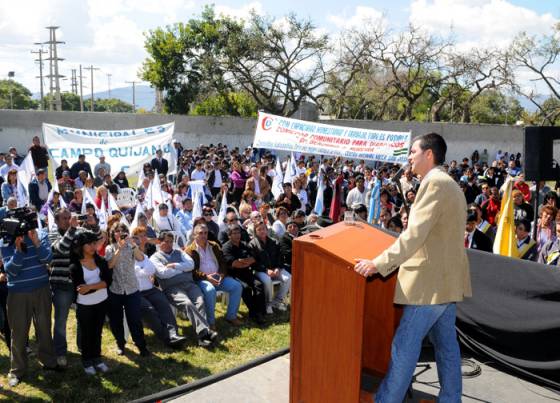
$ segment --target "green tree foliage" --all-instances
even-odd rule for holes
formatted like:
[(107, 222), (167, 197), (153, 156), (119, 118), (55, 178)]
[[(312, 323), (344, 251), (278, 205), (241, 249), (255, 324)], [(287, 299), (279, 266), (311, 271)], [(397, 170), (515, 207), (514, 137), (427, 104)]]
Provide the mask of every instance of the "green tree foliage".
[(271, 19), (253, 14), (246, 23), (223, 17), (217, 17), (212, 7), (207, 7), (199, 18), (191, 19), (186, 24), (180, 23), (151, 31), (146, 36), (145, 47), (149, 55), (142, 66), (141, 77), (165, 93), (165, 111), (173, 113), (188, 113), (193, 103), (209, 92), (221, 95), (225, 101), (230, 93), (243, 92), (250, 95), (259, 107), (273, 113), (289, 116), (296, 112), (304, 100), (317, 101), (316, 93), (323, 83), (322, 58), (327, 49), (328, 39), (326, 35), (317, 35), (313, 23), (299, 19), (294, 15), (287, 16), (284, 24), (277, 24)]
[[(119, 112), (128, 113), (133, 111), (132, 105), (119, 99), (113, 98), (107, 99), (94, 99), (94, 112)], [(69, 92), (61, 93), (62, 109), (64, 111), (80, 111), (80, 100), (79, 95)], [(89, 99), (84, 99), (84, 111), (91, 111), (91, 103)], [(45, 103), (47, 110), (51, 96), (49, 93), (45, 97)]]
[(192, 115), (209, 116), (229, 116), (252, 117), (257, 117), (257, 105), (253, 98), (244, 92), (231, 92), (224, 94), (213, 94), (202, 101), (196, 104), (192, 110)]
[(36, 109), (38, 106), (38, 102), (32, 99), (30, 90), (21, 84), (13, 80), (5, 79), (0, 80), (0, 109), (10, 109), (13, 104), (13, 109)]
[(503, 93), (493, 90), (488, 90), (479, 96), (472, 105), (471, 110), (472, 123), (512, 124), (513, 124), (522, 118), (524, 110), (517, 99), (505, 96)]

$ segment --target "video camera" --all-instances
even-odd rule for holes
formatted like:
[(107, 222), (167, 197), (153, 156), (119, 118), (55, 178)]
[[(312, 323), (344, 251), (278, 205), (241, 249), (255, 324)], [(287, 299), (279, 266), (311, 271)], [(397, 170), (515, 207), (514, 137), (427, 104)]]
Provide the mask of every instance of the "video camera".
[(38, 228), (37, 212), (29, 207), (21, 207), (19, 208), (7, 210), (6, 216), (0, 223), (0, 237), (5, 245), (8, 244), (10, 245), (14, 243), (16, 237), (26, 235), (28, 231), (33, 230)]

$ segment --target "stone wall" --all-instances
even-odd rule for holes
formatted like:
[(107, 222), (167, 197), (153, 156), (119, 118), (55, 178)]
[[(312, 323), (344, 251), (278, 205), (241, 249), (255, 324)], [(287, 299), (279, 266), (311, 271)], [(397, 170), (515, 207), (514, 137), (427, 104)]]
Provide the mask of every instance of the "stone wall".
[[(186, 147), (194, 147), (200, 144), (205, 144), (222, 142), (231, 147), (235, 146), (244, 147), (252, 143), (256, 123), (255, 119), (228, 117), (197, 117), (172, 115), (113, 113), (21, 111), (0, 110), (0, 151), (7, 150), (9, 146), (15, 146), (21, 153), (31, 144), (32, 136), (41, 134), (41, 126), (43, 122), (70, 127), (89, 129), (115, 130), (147, 127), (175, 121), (175, 137)], [(363, 128), (396, 131), (411, 131), (414, 136), (433, 131), (442, 134), (448, 143), (448, 160), (469, 157), (476, 148), (480, 152), (486, 148), (492, 159), (498, 150), (513, 152), (523, 152), (523, 128), (518, 126), (411, 122), (389, 121), (335, 120), (324, 123)]]

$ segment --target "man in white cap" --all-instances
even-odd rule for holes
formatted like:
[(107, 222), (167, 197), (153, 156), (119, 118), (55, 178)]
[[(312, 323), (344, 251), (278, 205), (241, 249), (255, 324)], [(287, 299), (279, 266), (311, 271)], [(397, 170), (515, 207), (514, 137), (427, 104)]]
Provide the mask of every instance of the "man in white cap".
[(99, 156), (99, 163), (95, 165), (94, 170), (94, 179), (99, 176), (99, 171), (100, 169), (104, 169), (104, 174), (111, 174), (111, 167), (109, 163), (105, 162), (105, 157), (103, 154)]

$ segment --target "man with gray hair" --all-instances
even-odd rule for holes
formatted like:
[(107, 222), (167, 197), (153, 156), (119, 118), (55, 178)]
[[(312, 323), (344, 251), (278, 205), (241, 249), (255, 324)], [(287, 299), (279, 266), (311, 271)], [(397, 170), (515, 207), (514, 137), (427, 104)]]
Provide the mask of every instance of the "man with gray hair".
[(163, 291), (171, 304), (186, 313), (197, 335), (198, 341), (198, 345), (202, 347), (210, 347), (218, 334), (209, 327), (206, 315), (204, 299), (201, 289), (197, 286), (193, 279), (194, 260), (183, 251), (173, 248), (174, 240), (173, 234), (164, 231), (160, 233), (158, 238), (160, 241), (159, 250), (151, 256), (150, 260), (153, 262), (156, 268), (156, 276)]

